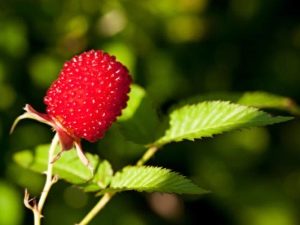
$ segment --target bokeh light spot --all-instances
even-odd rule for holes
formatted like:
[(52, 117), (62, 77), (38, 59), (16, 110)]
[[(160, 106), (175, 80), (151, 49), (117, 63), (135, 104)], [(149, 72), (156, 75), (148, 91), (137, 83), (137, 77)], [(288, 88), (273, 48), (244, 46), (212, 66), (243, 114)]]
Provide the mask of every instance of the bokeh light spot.
[(1, 31), (0, 40), (0, 49), (1, 49), (8, 54), (13, 57), (18, 57), (23, 55), (26, 51), (28, 46), (25, 26), (19, 21), (11, 21), (3, 19), (1, 19), (0, 22)]
[(17, 225), (21, 224), (21, 221), (23, 216), (22, 205), (22, 201), (21, 197), (18, 192), (13, 186), (1, 180), (0, 181), (0, 224), (3, 225)]
[(184, 207), (182, 202), (177, 195), (165, 193), (154, 193), (149, 196), (149, 203), (151, 207), (157, 214), (166, 219), (176, 221), (182, 217), (183, 215), (183, 211)]
[(72, 18), (66, 23), (65, 29), (67, 34), (67, 38), (73, 39), (71, 38), (77, 38), (82, 36), (85, 35), (88, 29), (89, 24), (86, 18), (87, 17), (81, 16), (77, 16)]
[(231, 0), (231, 8), (234, 14), (240, 18), (245, 19), (249, 19), (253, 18), (260, 8), (260, 4), (261, 4), (259, 0), (242, 0), (244, 1), (238, 0)]
[(81, 190), (75, 187), (69, 187), (65, 189), (64, 194), (64, 199), (67, 205), (68, 205), (73, 208), (82, 208), (87, 204), (88, 198), (86, 193), (85, 193)]
[(29, 70), (31, 78), (36, 85), (41, 88), (47, 88), (56, 78), (57, 77), (61, 67), (62, 67), (61, 63), (55, 58), (47, 55), (39, 55), (32, 59), (32, 60), (29, 66)]
[(13, 88), (9, 85), (8, 84), (0, 83), (0, 110), (5, 110), (12, 106), (16, 98), (16, 94)]
[(293, 214), (292, 211), (290, 211), (288, 207), (282, 206), (277, 206), (273, 205), (275, 206), (264, 206), (249, 208), (245, 210), (244, 217), (242, 225), (296, 225), (295, 219)]
[(168, 39), (173, 42), (180, 42), (197, 41), (201, 40), (204, 37), (206, 29), (206, 25), (204, 20), (195, 16), (187, 15), (189, 16), (179, 16), (169, 20), (167, 24), (167, 28), (166, 30)]
[(126, 27), (127, 21), (126, 17), (122, 11), (120, 10), (115, 9), (108, 12), (101, 17), (98, 23), (97, 29), (101, 35), (108, 36), (112, 36), (120, 32)]
[(206, 9), (208, 1), (209, 0), (179, 0), (179, 5), (178, 3), (179, 10), (181, 9), (182, 11), (187, 12), (202, 12)]

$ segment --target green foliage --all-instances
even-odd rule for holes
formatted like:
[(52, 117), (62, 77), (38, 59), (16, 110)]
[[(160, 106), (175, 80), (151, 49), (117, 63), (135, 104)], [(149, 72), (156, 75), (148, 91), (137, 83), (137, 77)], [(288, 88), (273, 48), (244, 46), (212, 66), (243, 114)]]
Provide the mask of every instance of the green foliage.
[[(153, 0), (145, 1), (127, 0), (99, 1), (95, 0), (73, 1), (1, 1), (0, 26), (0, 116), (1, 178), (12, 184), (28, 187), (32, 196), (39, 196), (44, 177), (22, 171), (9, 160), (16, 150), (48, 142), (51, 137), (48, 127), (29, 121), (22, 123), (11, 137), (7, 134), (12, 122), (19, 114), (25, 102), (44, 110), (42, 99), (49, 83), (55, 79), (54, 68), (61, 68), (64, 62), (74, 55), (91, 48), (104, 50), (114, 55), (127, 67), (137, 83), (145, 87), (154, 98), (157, 109), (165, 110), (171, 103), (200, 94), (224, 92), (193, 100), (193, 104), (209, 100), (226, 100), (250, 106), (284, 110), (299, 116), (291, 108), (279, 107), (280, 101), (270, 107), (269, 98), (264, 100), (239, 101), (243, 93), (229, 94), (234, 90), (265, 90), (290, 96), (299, 102), (300, 66), (300, 33), (298, 8), (292, 0), (265, 1), (253, 0), (212, 1), (202, 0)], [(157, 225), (169, 223), (198, 224), (200, 219), (211, 224), (260, 225), (295, 225), (300, 224), (299, 212), (300, 200), (299, 134), (300, 124), (298, 119), (281, 126), (225, 134), (215, 140), (191, 142), (171, 145), (164, 154), (159, 154), (153, 162), (157, 163), (168, 157), (172, 166), (183, 168), (198, 181), (214, 193), (204, 200), (199, 198), (186, 202), (188, 209), (191, 203), (194, 210), (169, 214), (167, 219), (153, 213), (143, 213), (136, 209), (140, 203), (129, 195), (118, 196), (91, 224), (122, 225)], [(118, 129), (123, 125), (123, 121), (113, 127), (102, 140), (92, 146), (94, 152), (100, 152), (118, 168), (137, 158), (143, 148), (123, 140)], [(90, 209), (90, 204), (83, 204), (80, 208), (66, 207), (65, 189), (55, 188), (50, 193), (44, 213), (43, 221), (49, 225), (58, 223), (57, 215), (64, 215), (59, 217), (59, 224), (73, 224)], [(152, 142), (157, 131), (149, 128), (146, 121), (142, 121), (144, 127), (155, 132), (141, 135), (139, 129), (122, 130), (128, 140), (136, 141), (141, 136), (141, 144)], [(14, 220), (22, 212), (11, 208), (1, 200), (0, 224), (5, 225), (5, 219)], [(32, 219), (28, 214), (28, 210), (23, 206), (24, 220), (6, 225), (32, 224)], [(7, 192), (0, 189), (0, 199), (9, 199)], [(38, 60), (41, 56), (51, 62)]]
[(111, 166), (109, 162), (106, 160), (104, 160), (99, 163), (93, 178), (88, 183), (81, 186), (85, 192), (94, 192), (99, 191), (102, 189), (106, 188), (109, 184), (113, 175), (113, 171)]
[(283, 110), (287, 111), (293, 114), (300, 115), (300, 109), (298, 105), (291, 99), (287, 97), (283, 96), (275, 95), (270, 93), (257, 91), (258, 92), (248, 92), (242, 95), (237, 101), (239, 104), (251, 106), (259, 108), (267, 108)]
[(137, 85), (131, 85), (131, 91), (129, 95), (129, 99), (127, 108), (122, 112), (122, 116), (118, 119), (122, 134), (124, 135), (126, 139), (135, 143), (142, 144), (147, 144), (155, 140), (155, 139), (158, 134), (159, 119), (157, 114), (152, 105), (151, 101), (143, 88)]
[[(165, 192), (200, 194), (204, 191), (192, 183), (190, 180), (167, 169), (152, 167), (127, 167), (113, 176), (113, 171), (109, 162), (105, 160), (100, 161), (97, 155), (86, 154), (96, 172), (92, 175), (88, 168), (81, 163), (74, 149), (69, 151), (64, 152), (54, 165), (54, 174), (70, 183), (79, 185), (84, 191), (91, 192), (104, 192), (111, 191), (115, 192), (127, 190), (145, 191), (152, 192), (154, 191)], [(272, 124), (282, 122), (291, 119), (290, 117), (274, 117), (253, 107), (249, 107), (221, 101), (212, 101), (208, 102), (204, 102), (193, 105), (187, 105), (175, 110), (170, 114), (169, 126), (164, 135), (153, 144), (159, 146), (172, 142), (176, 142), (184, 140), (192, 140), (204, 137), (208, 137), (228, 131)], [(132, 141), (144, 140), (150, 140), (155, 132), (154, 124), (159, 125), (157, 116), (154, 110), (150, 105), (148, 100), (144, 102), (146, 94), (143, 89), (133, 84), (129, 105), (124, 112), (123, 116), (119, 118), (120, 125), (125, 137)], [(13, 157), (17, 163), (25, 168), (41, 173), (45, 171), (47, 167), (49, 145), (43, 145), (36, 148), (34, 152), (27, 150), (16, 153)], [(258, 98), (256, 94), (255, 98), (248, 97), (248, 103)], [(56, 155), (60, 150), (59, 146), (56, 148)], [(141, 108), (148, 109), (136, 113)], [(151, 128), (147, 130), (147, 125)], [(144, 127), (146, 131), (143, 134)]]
[(124, 168), (121, 172), (117, 172), (112, 179), (110, 184), (109, 189), (103, 191), (112, 191), (114, 192), (130, 190), (150, 192), (165, 192), (183, 194), (202, 194), (207, 192), (196, 185), (190, 180), (185, 177), (174, 172), (168, 169), (158, 167), (142, 166), (129, 166)]
[[(83, 165), (76, 154), (76, 151), (73, 149), (63, 153), (60, 158), (54, 164), (54, 174), (63, 179), (73, 184), (79, 185), (84, 191), (91, 192), (95, 192), (103, 190), (102, 193), (109, 191), (118, 192), (127, 190), (131, 190), (152, 192), (156, 191), (163, 192), (193, 194), (200, 194), (206, 192), (194, 184), (188, 179), (178, 174), (167, 169), (155, 167), (127, 167), (113, 176), (113, 171), (110, 164), (107, 160), (99, 161), (98, 156), (87, 153), (86, 154), (95, 169), (95, 175), (91, 174), (88, 168)], [(36, 172), (42, 173), (46, 170), (49, 145), (43, 145), (36, 148), (34, 152), (27, 150), (19, 152), (14, 155), (14, 160), (23, 167)], [(57, 152), (60, 150), (57, 147)]]
[[(98, 156), (86, 153), (86, 155), (95, 170), (94, 176), (89, 169), (81, 163), (74, 149), (67, 151), (62, 153), (61, 157), (54, 163), (53, 170), (54, 175), (56, 175), (60, 178), (65, 180), (73, 184), (86, 184), (87, 190), (94, 189), (98, 186), (98, 189), (104, 188), (109, 182), (109, 177), (112, 173), (110, 165), (107, 161), (100, 161)], [(26, 150), (18, 152), (14, 155), (14, 159), (16, 163), (23, 167), (31, 170), (37, 172), (42, 173), (47, 170), (48, 157), (49, 145), (42, 145), (37, 147), (34, 151)], [(61, 150), (58, 146), (55, 153), (57, 153)]]
[(224, 92), (220, 92), (201, 95), (192, 97), (184, 100), (174, 106), (174, 109), (184, 106), (188, 104), (196, 104), (200, 102), (207, 101), (228, 101), (239, 104), (258, 108), (271, 109), (286, 111), (292, 114), (296, 115), (300, 115), (300, 108), (293, 99), (285, 96), (276, 95), (271, 93), (260, 91), (253, 91), (255, 92), (238, 93)]
[(282, 116), (273, 117), (266, 113), (255, 108), (238, 105), (227, 102), (215, 101), (204, 102), (194, 105), (188, 105), (173, 111), (170, 115), (169, 126), (164, 136), (154, 143), (157, 145), (163, 145), (172, 142), (176, 142), (184, 140), (192, 140), (204, 137), (208, 137), (228, 131), (252, 127), (258, 126), (262, 126), (286, 121), (291, 119), (291, 117), (280, 117)]
[(134, 115), (137, 110), (140, 106), (142, 101), (146, 94), (145, 90), (141, 87), (135, 84), (132, 84), (130, 87), (129, 100), (128, 100), (126, 108), (122, 111), (122, 115), (119, 117), (118, 118), (118, 122), (126, 121), (127, 120), (134, 117)]

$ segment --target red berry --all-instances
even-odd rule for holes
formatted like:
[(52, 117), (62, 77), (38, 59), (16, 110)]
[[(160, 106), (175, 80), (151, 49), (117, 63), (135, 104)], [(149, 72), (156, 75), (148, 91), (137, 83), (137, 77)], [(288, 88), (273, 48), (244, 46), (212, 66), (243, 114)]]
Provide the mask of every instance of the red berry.
[(73, 58), (69, 61), (65, 63), (57, 80), (50, 86), (44, 99), (44, 102), (47, 106), (46, 111), (53, 121), (57, 123), (71, 136), (75, 138), (82, 138), (94, 142), (103, 137), (106, 131), (121, 113), (122, 109), (125, 108), (130, 88), (131, 78), (126, 67), (119, 62), (112, 56), (99, 50), (91, 50)]

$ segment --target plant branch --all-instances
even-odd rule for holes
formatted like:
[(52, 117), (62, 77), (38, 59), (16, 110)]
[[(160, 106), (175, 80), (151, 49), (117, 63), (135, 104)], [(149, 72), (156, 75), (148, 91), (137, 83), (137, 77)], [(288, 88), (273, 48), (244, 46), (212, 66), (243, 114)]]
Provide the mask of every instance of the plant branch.
[(137, 166), (141, 166), (145, 164), (149, 159), (153, 157), (153, 155), (157, 152), (159, 148), (156, 146), (151, 146), (138, 161), (136, 164)]
[[(117, 192), (107, 192), (109, 193), (105, 193), (95, 206), (92, 209), (83, 219), (81, 222), (76, 225), (86, 225), (99, 213), (112, 198), (116, 193)], [(136, 165), (138, 166), (142, 166), (143, 165), (157, 152), (159, 148), (156, 146), (152, 146), (148, 148), (148, 149), (141, 158), (137, 161)]]
[(92, 209), (84, 218), (78, 225), (87, 225), (105, 206), (115, 194), (116, 193), (105, 193), (95, 206)]
[(40, 221), (42, 217), (42, 213), (43, 207), (47, 198), (49, 192), (53, 184), (57, 181), (57, 177), (52, 175), (53, 173), (53, 165), (54, 153), (59, 140), (58, 134), (56, 133), (51, 143), (51, 144), (48, 155), (48, 167), (46, 173), (46, 179), (43, 190), (40, 197), (39, 202), (33, 206), (32, 210), (34, 214), (34, 224), (36, 225), (40, 225)]

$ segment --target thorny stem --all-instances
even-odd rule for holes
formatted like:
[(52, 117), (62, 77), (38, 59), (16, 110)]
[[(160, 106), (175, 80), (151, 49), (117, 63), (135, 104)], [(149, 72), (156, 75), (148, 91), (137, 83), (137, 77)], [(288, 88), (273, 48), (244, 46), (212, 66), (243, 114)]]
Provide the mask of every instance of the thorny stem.
[[(92, 209), (82, 220), (81, 222), (76, 225), (86, 225), (99, 213), (112, 198), (116, 193), (117, 192), (107, 192), (109, 193), (105, 193), (95, 206)], [(157, 152), (159, 148), (156, 146), (152, 146), (148, 148), (148, 149), (141, 158), (137, 161), (136, 165), (138, 166), (142, 166), (143, 165)]]
[(45, 184), (38, 203), (33, 205), (31, 208), (34, 214), (34, 225), (39, 225), (41, 224), (42, 212), (43, 207), (49, 192), (53, 184), (57, 181), (57, 177), (53, 177), (52, 175), (53, 171), (53, 163), (54, 153), (57, 145), (59, 141), (58, 134), (55, 134), (55, 135), (51, 143), (51, 144), (48, 155), (48, 167), (46, 173), (46, 179)]
[(34, 211), (34, 225), (40, 225), (41, 223), (40, 217), (41, 219), (41, 217), (38, 212), (34, 210), (33, 213)]

